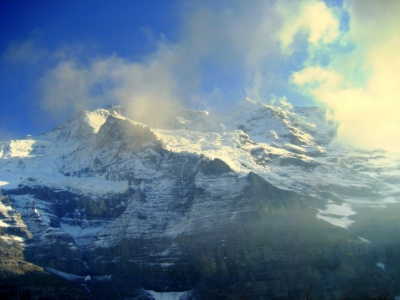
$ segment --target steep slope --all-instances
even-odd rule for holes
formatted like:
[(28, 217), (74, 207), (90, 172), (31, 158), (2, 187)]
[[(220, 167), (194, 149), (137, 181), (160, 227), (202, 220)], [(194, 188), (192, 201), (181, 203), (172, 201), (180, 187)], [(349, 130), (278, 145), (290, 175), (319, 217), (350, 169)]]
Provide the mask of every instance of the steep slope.
[[(19, 244), (26, 260), (58, 276), (84, 284), (93, 297), (101, 299), (122, 298), (150, 299), (159, 292), (189, 292), (174, 295), (189, 299), (223, 299), (230, 297), (301, 299), (313, 294), (315, 298), (328, 297), (335, 299), (363, 294), (371, 298), (376, 291), (370, 291), (371, 273), (378, 273), (383, 285), (400, 276), (398, 225), (394, 222), (386, 222), (384, 215), (396, 219), (399, 214), (400, 158), (379, 150), (366, 152), (329, 143), (335, 138), (336, 125), (325, 121), (325, 111), (319, 108), (295, 108), (278, 105), (267, 105), (243, 98), (227, 115), (219, 116), (180, 108), (170, 112), (167, 122), (155, 128), (130, 120), (119, 106), (83, 113), (41, 136), (0, 143), (0, 183), (5, 199), (1, 210), (3, 238)], [(10, 222), (19, 224), (15, 230), (7, 229)], [(371, 229), (370, 220), (374, 220), (375, 228)]]

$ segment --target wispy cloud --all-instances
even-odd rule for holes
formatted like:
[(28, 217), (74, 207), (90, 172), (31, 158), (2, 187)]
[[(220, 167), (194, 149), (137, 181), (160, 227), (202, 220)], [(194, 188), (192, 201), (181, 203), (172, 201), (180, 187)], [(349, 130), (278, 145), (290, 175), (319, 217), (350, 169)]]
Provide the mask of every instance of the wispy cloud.
[(157, 114), (161, 117), (170, 104), (179, 104), (180, 99), (178, 91), (178, 86), (173, 73), (176, 62), (176, 56), (169, 46), (160, 43), (158, 51), (146, 57), (141, 62), (134, 62), (114, 55), (109, 57), (98, 57), (83, 61), (77, 58), (71, 58), (59, 61), (56, 65), (45, 73), (40, 82), (41, 102), (42, 107), (56, 115), (63, 114), (69, 115), (79, 110), (93, 108), (110, 104), (124, 105), (134, 118), (138, 120), (149, 120)]
[(23, 41), (13, 41), (8, 47), (6, 51), (2, 56), (2, 60), (11, 63), (15, 64), (26, 63), (35, 63), (44, 58), (47, 54), (46, 50), (38, 46), (36, 42), (35, 43), (35, 38), (31, 38)]
[[(267, 100), (273, 91), (272, 87), (282, 61), (282, 57), (279, 50), (279, 44), (275, 36), (276, 31), (282, 24), (281, 16), (275, 11), (274, 3), (270, 1), (222, 1), (218, 2), (212, 1), (200, 1), (192, 4), (184, 15), (180, 45), (181, 49), (185, 56), (189, 58), (202, 75), (202, 79), (206, 76), (214, 76), (202, 62), (207, 61), (211, 62), (214, 68), (220, 72), (220, 77), (216, 78), (214, 86), (222, 90), (226, 97), (232, 97), (234, 92), (237, 98), (244, 95), (259, 100)], [(233, 71), (240, 75), (239, 79), (228, 88), (223, 87), (224, 77), (229, 77)]]
[[(114, 103), (130, 107), (137, 117), (147, 110), (154, 114), (154, 107), (164, 107), (161, 102), (176, 104), (184, 102), (198, 106), (213, 108), (220, 106), (226, 107), (225, 102), (233, 103), (239, 98), (246, 95), (259, 100), (269, 97), (274, 91), (270, 88), (279, 63), (271, 65), (270, 61), (278, 62), (280, 57), (279, 44), (274, 34), (276, 29), (282, 22), (281, 17), (274, 11), (273, 6), (269, 1), (257, 2), (230, 1), (217, 3), (211, 1), (185, 2), (182, 7), (181, 24), (177, 43), (171, 43), (164, 37), (157, 39), (150, 33), (152, 42), (157, 44), (156, 50), (138, 61), (134, 61), (114, 55), (109, 57), (89, 58), (78, 51), (71, 51), (71, 47), (65, 46), (51, 54), (56, 63), (47, 70), (40, 81), (41, 106), (55, 115), (68, 115), (77, 110)], [(287, 79), (283, 78), (281, 85)]]

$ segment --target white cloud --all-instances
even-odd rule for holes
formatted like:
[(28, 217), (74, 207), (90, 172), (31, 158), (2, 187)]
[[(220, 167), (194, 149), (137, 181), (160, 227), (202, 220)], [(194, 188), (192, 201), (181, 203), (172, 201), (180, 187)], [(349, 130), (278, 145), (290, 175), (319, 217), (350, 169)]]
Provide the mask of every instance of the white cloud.
[(318, 66), (314, 67), (310, 67), (306, 68), (299, 72), (293, 73), (292, 80), (295, 84), (300, 85), (307, 85), (312, 87), (319, 86), (323, 86), (325, 90), (329, 90), (334, 89), (343, 81), (342, 77), (338, 74)]
[(43, 96), (41, 105), (47, 110), (54, 114), (65, 113), (71, 113), (71, 109), (75, 111), (89, 106), (89, 105), (92, 100), (89, 94), (89, 73), (77, 67), (77, 63), (73, 60), (61, 61), (55, 68), (48, 71), (41, 80), (41, 85)]
[(339, 21), (332, 11), (327, 6), (324, 1), (311, 0), (307, 1), (278, 1), (276, 8), (278, 13), (282, 16), (284, 23), (283, 28), (277, 32), (284, 52), (290, 52), (296, 35), (300, 33), (305, 33), (308, 37), (308, 42), (315, 46), (319, 44), (325, 44), (333, 42), (339, 35)]
[(48, 70), (41, 80), (40, 88), (42, 95), (41, 105), (45, 109), (58, 116), (70, 115), (79, 110), (93, 108), (110, 104), (119, 104), (125, 106), (135, 119), (144, 121), (148, 119), (149, 123), (156, 114), (161, 118), (169, 104), (179, 103), (178, 87), (173, 73), (176, 60), (175, 55), (168, 46), (160, 45), (158, 51), (152, 54), (140, 62), (134, 62), (114, 56), (92, 59), (85, 63), (75, 58), (60, 61), (55, 67)]
[(315, 66), (306, 68), (293, 74), (292, 82), (300, 86), (302, 90), (325, 104), (331, 110), (333, 118), (340, 123), (338, 138), (359, 147), (372, 148), (381, 148), (393, 151), (400, 152), (400, 119), (397, 114), (400, 109), (400, 86), (397, 79), (400, 66), (400, 37), (399, 33), (400, 23), (400, 3), (395, 1), (376, 1), (364, 1), (355, 0), (346, 2), (350, 18), (349, 31), (344, 37), (345, 42), (353, 44), (353, 51), (333, 53), (331, 63), (325, 68)]

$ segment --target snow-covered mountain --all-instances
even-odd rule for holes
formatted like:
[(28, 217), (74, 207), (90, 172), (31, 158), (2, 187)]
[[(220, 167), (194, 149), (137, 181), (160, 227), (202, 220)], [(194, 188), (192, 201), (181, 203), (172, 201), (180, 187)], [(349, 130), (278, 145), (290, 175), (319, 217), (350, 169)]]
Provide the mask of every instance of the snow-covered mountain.
[[(334, 142), (337, 125), (325, 119), (325, 110), (316, 107), (298, 108), (281, 105), (267, 105), (243, 98), (224, 116), (180, 108), (172, 110), (155, 129), (131, 119), (121, 106), (83, 112), (49, 132), (37, 137), (27, 136), (20, 140), (0, 142), (0, 187), (2, 191), (0, 211), (1, 246), (6, 249), (15, 244), (25, 255), (16, 260), (84, 285), (90, 296), (102, 299), (115, 298), (150, 299), (160, 297), (173, 297), (185, 299), (225, 299), (244, 296), (250, 299), (279, 298), (302, 299), (309, 292), (320, 298), (338, 299), (351, 290), (372, 295), (368, 288), (371, 273), (383, 272), (379, 280), (400, 276), (399, 238), (396, 234), (400, 197), (400, 157), (380, 150), (370, 151), (358, 150)], [(15, 264), (7, 268), (8, 272), (21, 273)]]

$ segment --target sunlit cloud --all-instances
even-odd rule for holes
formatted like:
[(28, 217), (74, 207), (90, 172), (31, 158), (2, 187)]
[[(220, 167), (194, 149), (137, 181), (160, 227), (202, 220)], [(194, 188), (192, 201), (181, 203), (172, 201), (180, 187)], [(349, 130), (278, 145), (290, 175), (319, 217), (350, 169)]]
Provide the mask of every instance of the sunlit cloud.
[(323, 1), (311, 0), (307, 1), (278, 1), (276, 8), (277, 12), (280, 14), (284, 21), (284, 25), (278, 32), (278, 36), (280, 40), (283, 52), (291, 52), (291, 47), (297, 34), (303, 34), (307, 35), (307, 39), (310, 44), (314, 45), (332, 43), (339, 35), (339, 20)]
[(400, 148), (400, 121), (398, 114), (400, 107), (400, 86), (397, 79), (400, 66), (400, 37), (399, 33), (400, 23), (400, 3), (395, 1), (366, 1), (353, 0), (345, 2), (345, 8), (349, 14), (349, 31), (343, 35), (343, 43), (352, 45), (352, 51), (337, 51), (331, 53), (331, 62), (325, 67), (317, 66), (306, 66), (303, 70), (293, 73), (291, 78), (292, 82), (300, 87), (302, 92), (325, 104), (330, 111), (333, 119), (339, 123), (338, 139), (343, 142), (349, 143), (355, 146), (372, 149), (379, 148), (399, 152)]
[(165, 114), (166, 108), (173, 104), (178, 105), (180, 100), (176, 81), (173, 72), (176, 60), (174, 52), (168, 47), (161, 44), (158, 50), (139, 62), (135, 62), (121, 58), (115, 55), (103, 58), (96, 58), (83, 62), (75, 58), (60, 61), (55, 67), (48, 70), (41, 79), (40, 87), (42, 107), (54, 114), (70, 114), (77, 111), (112, 104), (116, 104), (124, 106), (132, 117), (139, 121), (151, 122), (153, 116), (160, 118)]

